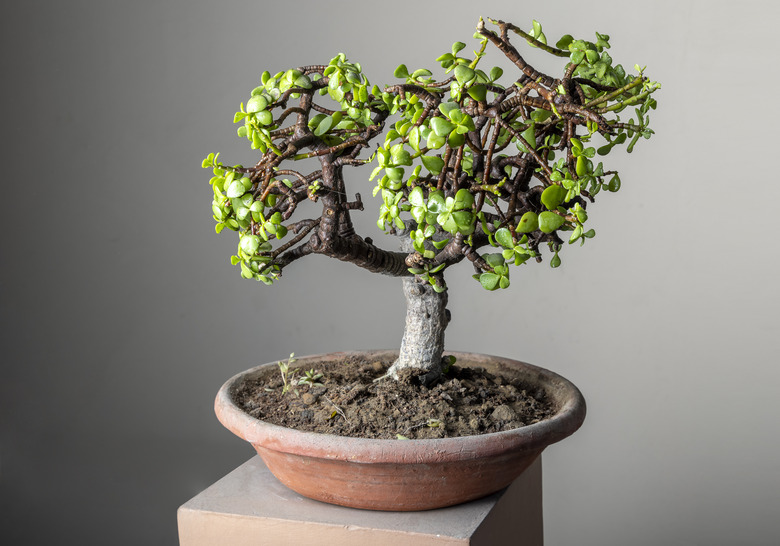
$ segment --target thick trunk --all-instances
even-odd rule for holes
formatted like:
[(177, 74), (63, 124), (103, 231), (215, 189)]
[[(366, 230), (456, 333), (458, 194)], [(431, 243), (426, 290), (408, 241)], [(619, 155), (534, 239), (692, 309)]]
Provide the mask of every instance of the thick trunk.
[(442, 372), (442, 355), (444, 348), (444, 333), (449, 320), (449, 312), (446, 308), (447, 302), (447, 291), (437, 293), (430, 284), (417, 281), (415, 277), (406, 277), (402, 280), (407, 306), (405, 327), (398, 358), (388, 371), (388, 375), (397, 379), (400, 370), (410, 368), (421, 370), (419, 378), (423, 384), (429, 385), (439, 378)]

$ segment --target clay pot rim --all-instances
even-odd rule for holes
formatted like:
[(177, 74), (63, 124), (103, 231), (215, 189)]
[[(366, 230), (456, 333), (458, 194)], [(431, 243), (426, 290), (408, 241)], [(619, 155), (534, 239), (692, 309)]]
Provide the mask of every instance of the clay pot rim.
[[(437, 462), (450, 463), (520, 450), (538, 451), (571, 435), (582, 425), (586, 411), (585, 400), (578, 388), (562, 376), (540, 367), (508, 358), (484, 354), (446, 351), (461, 363), (467, 362), (473, 366), (497, 364), (524, 369), (529, 376), (535, 376), (549, 395), (558, 401), (559, 409), (554, 416), (541, 422), (510, 430), (486, 434), (451, 438), (406, 440), (357, 438), (296, 430), (265, 422), (251, 416), (236, 405), (231, 396), (239, 382), (258, 373), (267, 366), (275, 366), (276, 362), (267, 363), (236, 374), (221, 387), (215, 401), (215, 411), (220, 422), (233, 433), (253, 444), (285, 453), (358, 463), (423, 463), (434, 454)], [(370, 359), (392, 358), (398, 351), (388, 350), (364, 350), (319, 354), (296, 358), (296, 365), (307, 367), (309, 361), (325, 361), (360, 356)]]

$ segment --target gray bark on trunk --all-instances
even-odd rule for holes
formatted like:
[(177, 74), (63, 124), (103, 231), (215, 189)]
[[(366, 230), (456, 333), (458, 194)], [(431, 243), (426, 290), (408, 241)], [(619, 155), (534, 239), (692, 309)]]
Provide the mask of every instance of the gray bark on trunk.
[[(423, 371), (419, 378), (423, 384), (428, 385), (437, 380), (442, 374), (442, 355), (444, 348), (444, 333), (450, 317), (447, 308), (447, 291), (437, 293), (429, 283), (417, 281), (415, 277), (403, 277), (403, 289), (407, 304), (406, 322), (398, 359), (390, 368), (387, 375), (396, 379), (400, 370), (408, 368), (418, 369)], [(412, 246), (405, 242), (401, 247)]]

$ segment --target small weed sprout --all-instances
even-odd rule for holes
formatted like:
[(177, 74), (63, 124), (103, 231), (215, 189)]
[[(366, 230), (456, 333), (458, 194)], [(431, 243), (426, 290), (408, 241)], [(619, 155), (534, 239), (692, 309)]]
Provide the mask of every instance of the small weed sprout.
[(290, 366), (297, 360), (293, 358), (295, 353), (291, 353), (286, 362), (280, 360), (278, 364), (282, 378), (283, 384), (282, 395), (286, 394), (291, 388), (297, 393), (294, 388), (297, 383), (295, 376), (298, 370), (294, 369), (290, 370)]
[(294, 353), (291, 353), (287, 361), (279, 361), (278, 365), (283, 382), (282, 395), (287, 394), (291, 389), (296, 395), (300, 395), (298, 391), (295, 387), (299, 385), (308, 385), (309, 387), (324, 386), (319, 380), (323, 378), (323, 374), (313, 369), (304, 372), (303, 377), (297, 378), (299, 370), (291, 367), (296, 361), (294, 357)]
[(456, 357), (452, 355), (449, 355), (442, 358), (442, 373), (445, 374), (449, 373), (450, 370), (456, 361)]
[(297, 380), (297, 385), (308, 385), (309, 387), (324, 386), (319, 380), (323, 378), (323, 374), (321, 372), (311, 369), (311, 370), (304, 372), (304, 376)]

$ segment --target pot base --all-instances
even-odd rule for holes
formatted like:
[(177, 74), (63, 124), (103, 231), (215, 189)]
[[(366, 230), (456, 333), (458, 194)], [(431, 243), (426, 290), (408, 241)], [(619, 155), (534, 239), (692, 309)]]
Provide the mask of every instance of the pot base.
[(256, 450), (274, 476), (294, 491), (311, 499), (347, 507), (372, 510), (399, 511), (418, 511), (435, 509), (460, 504), (483, 497), (508, 486), (537, 459), (539, 453), (522, 453), (509, 455), (501, 459), (474, 459), (456, 464), (428, 461), (422, 464), (372, 463), (356, 463), (289, 454), (256, 446)]

